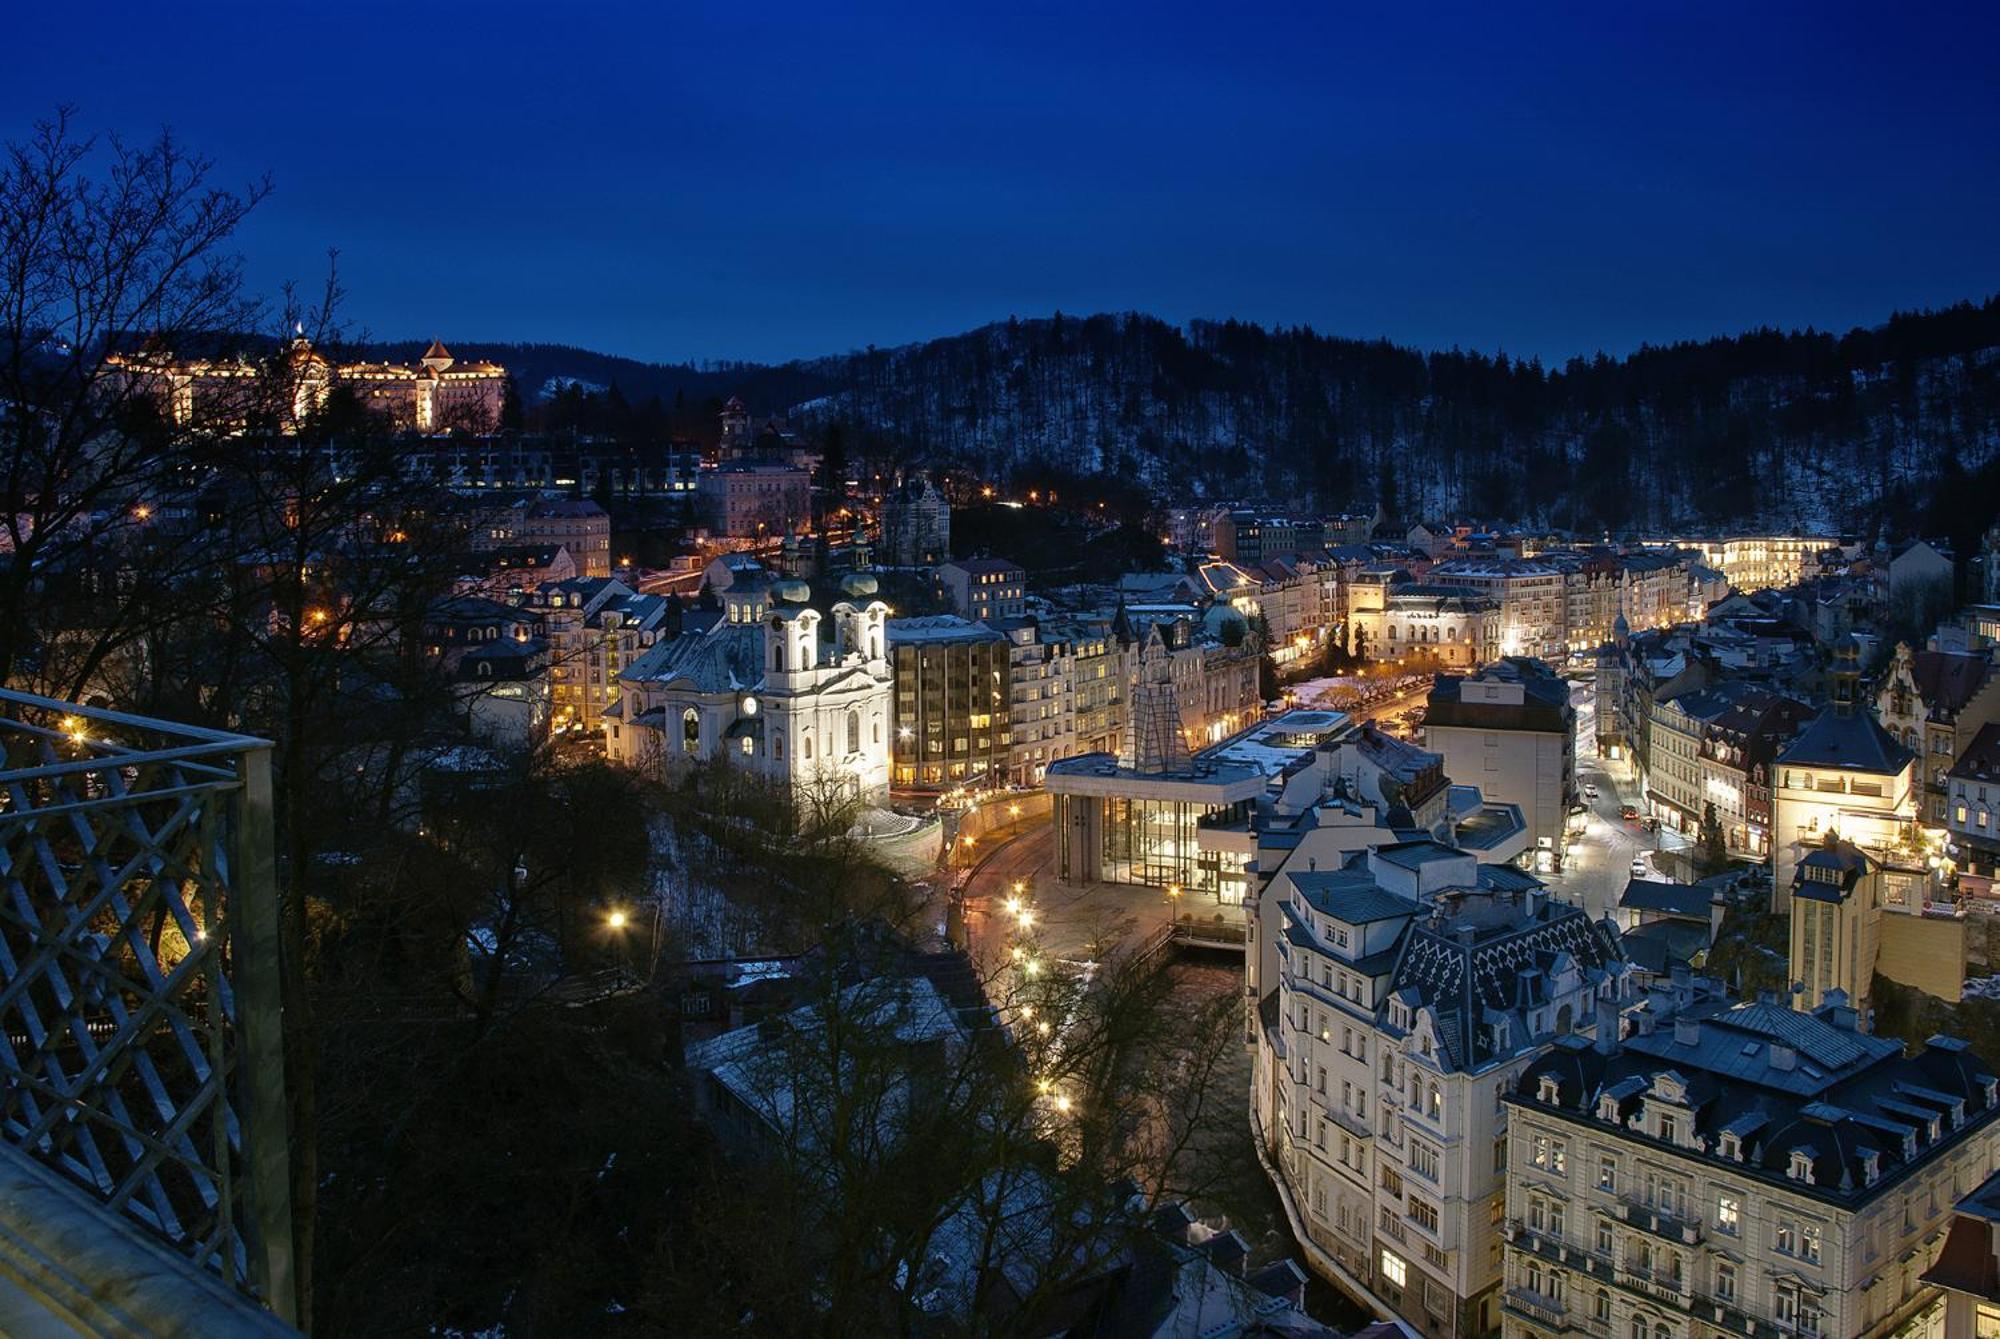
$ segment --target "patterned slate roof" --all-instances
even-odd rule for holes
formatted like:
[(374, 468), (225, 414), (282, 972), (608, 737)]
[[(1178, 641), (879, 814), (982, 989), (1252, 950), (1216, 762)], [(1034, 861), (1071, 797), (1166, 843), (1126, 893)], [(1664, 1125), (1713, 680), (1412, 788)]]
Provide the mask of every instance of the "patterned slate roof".
[[(1933, 1038), (1922, 1051), (1906, 1056), (1901, 1042), (1854, 1031), (1852, 1012), (1832, 1005), (1808, 1015), (1770, 999), (1730, 1006), (1710, 997), (1685, 1003), (1674, 1026), (1667, 1021), (1605, 1050), (1577, 1038), (1562, 1043), (1523, 1072), (1511, 1100), (1518, 1105), (1551, 1108), (1624, 1141), (1648, 1139), (1631, 1122), (1659, 1076), (1671, 1074), (1685, 1083), (1696, 1144), (1679, 1143), (1678, 1155), (1713, 1160), (1735, 1175), (1785, 1185), (1791, 1192), (1851, 1205), (1890, 1192), (1909, 1170), (2000, 1116), (2000, 1087), (1986, 1063), (1953, 1038)], [(1718, 1136), (1726, 1131), (1741, 1139), (1741, 1157), (1723, 1154)], [(1542, 1076), (1558, 1080), (1554, 1104), (1540, 1100)], [(1803, 1155), (1810, 1180), (1793, 1176), (1794, 1155)]]
[(1517, 894), (1463, 894), (1456, 905), (1410, 927), (1390, 983), (1391, 993), (1409, 991), (1433, 1012), (1450, 1069), (1474, 1069), (1499, 1055), (1482, 1025), (1501, 1015), (1510, 1021), (1509, 1035), (1516, 1043), (1535, 1036), (1527, 1012), (1549, 1002), (1555, 978), (1571, 969), (1591, 977), (1623, 962), (1614, 932), (1578, 908)]

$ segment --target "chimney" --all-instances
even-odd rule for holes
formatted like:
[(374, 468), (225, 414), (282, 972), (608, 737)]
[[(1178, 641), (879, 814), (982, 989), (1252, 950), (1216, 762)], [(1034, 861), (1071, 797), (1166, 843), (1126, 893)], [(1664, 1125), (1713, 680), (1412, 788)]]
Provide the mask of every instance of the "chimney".
[(1685, 1015), (1677, 1015), (1674, 1020), (1674, 1039), (1676, 1044), (1691, 1046), (1698, 1045), (1700, 1037), (1699, 1020)]
[(1621, 1025), (1620, 1012), (1616, 1002), (1600, 996), (1596, 1002), (1596, 1020), (1593, 1047), (1601, 1054), (1615, 1054), (1619, 1048)]
[(1772, 1069), (1782, 1072), (1790, 1072), (1796, 1068), (1797, 1060), (1797, 1052), (1793, 1047), (1772, 1041), (1769, 1046), (1769, 1063)]

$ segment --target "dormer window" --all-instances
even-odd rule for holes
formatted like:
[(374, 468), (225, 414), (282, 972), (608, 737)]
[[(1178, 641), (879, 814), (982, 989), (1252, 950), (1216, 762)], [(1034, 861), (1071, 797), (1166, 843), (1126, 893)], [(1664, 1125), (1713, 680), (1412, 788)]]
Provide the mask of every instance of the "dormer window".
[(1554, 1105), (1559, 1101), (1559, 1082), (1555, 1076), (1545, 1074), (1539, 1077), (1538, 1088), (1538, 1099), (1545, 1104)]
[(1863, 1153), (1861, 1159), (1864, 1185), (1874, 1185), (1880, 1178), (1880, 1155), (1878, 1151), (1871, 1150)]
[(1719, 1136), (1717, 1149), (1719, 1156), (1735, 1161), (1741, 1161), (1742, 1151), (1740, 1138), (1734, 1131), (1724, 1131)]
[(1788, 1175), (1791, 1179), (1807, 1184), (1813, 1184), (1813, 1175), (1812, 1160), (1810, 1154), (1802, 1150), (1794, 1150), (1790, 1155)]
[(1597, 1105), (1597, 1115), (1599, 1119), (1609, 1122), (1616, 1123), (1619, 1117), (1617, 1099), (1609, 1094), (1600, 1095)]

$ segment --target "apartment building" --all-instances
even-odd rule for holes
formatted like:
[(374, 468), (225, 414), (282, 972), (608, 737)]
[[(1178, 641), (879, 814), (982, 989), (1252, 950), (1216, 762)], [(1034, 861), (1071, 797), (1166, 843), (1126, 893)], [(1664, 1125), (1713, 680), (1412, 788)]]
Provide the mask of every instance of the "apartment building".
[(1501, 652), (1510, 656), (1560, 657), (1569, 649), (1567, 585), (1571, 564), (1552, 558), (1463, 557), (1445, 560), (1432, 569), (1431, 578), (1436, 583), (1468, 588), (1492, 598), (1499, 607)]
[(1526, 1068), (1509, 1094), (1504, 1323), (1505, 1339), (1549, 1339), (1572, 1333), (1616, 1339), (1718, 1339), (1723, 1335), (1850, 1339), (1935, 1333), (1941, 1294), (1924, 1276), (1949, 1226), (1952, 1204), (1992, 1172), (2000, 1078), (1961, 1042), (1940, 1036), (1908, 1056), (1901, 1042), (1858, 1031), (1856, 1012), (1836, 995), (1810, 1014), (1771, 1000), (1731, 1004), (1686, 980), (1636, 1013), (1625, 1036), (1611, 1018), (1599, 1022), (1594, 1040), (1566, 1037)]
[(1539, 661), (1511, 656), (1470, 676), (1439, 675), (1428, 697), (1424, 726), (1426, 747), (1445, 756), (1447, 773), (1463, 782), (1479, 786), (1487, 798), (1520, 806), (1536, 848), (1537, 867), (1547, 870), (1559, 865), (1566, 814), (1576, 792), (1575, 712), (1569, 701), (1569, 685)]
[(945, 563), (935, 569), (935, 580), (940, 590), (959, 616), (975, 621), (1021, 618), (1025, 612), (1026, 572), (1019, 564), (1000, 559), (978, 558)]
[(1077, 752), (1074, 645), (1055, 628), (1043, 629), (1035, 619), (1017, 618), (989, 622), (1009, 643), (1010, 780), (1017, 785), (1039, 784), (1049, 763)]
[(1260, 898), (1258, 953), (1275, 961), (1275, 987), (1259, 996), (1252, 1116), (1314, 1266), (1353, 1292), (1372, 1297), (1425, 1335), (1453, 1338), (1496, 1334), (1500, 1324), (1500, 1220), (1507, 1170), (1505, 1097), (1521, 1070), (1554, 1041), (1594, 1021), (1599, 1001), (1623, 1003), (1628, 972), (1611, 929), (1576, 908), (1550, 900), (1537, 880), (1505, 865), (1480, 864), (1472, 853), (1421, 840), (1385, 844), (1317, 869), (1286, 867)]
[(1884, 729), (1917, 756), (1920, 816), (1928, 826), (1941, 827), (1947, 824), (1947, 774), (1981, 728), (2000, 719), (2000, 676), (1988, 654), (1935, 650), (1916, 652), (1906, 643), (1899, 643), (1874, 699), (1878, 717)]
[(888, 620), (888, 643), (894, 678), (894, 735), (891, 757), (894, 786), (941, 789), (976, 783), (996, 784), (1007, 779), (1012, 747), (1010, 711), (1011, 671), (1009, 639), (987, 626), (952, 614)]
[(610, 518), (598, 504), (587, 499), (552, 499), (520, 508), (513, 523), (517, 541), (533, 546), (559, 545), (568, 550), (581, 578), (606, 578), (612, 575)]
[(1992, 900), (2000, 883), (2000, 724), (1989, 724), (1981, 729), (1955, 761), (1947, 777), (1947, 828), (1954, 846), (1960, 889), (1966, 897)]
[(541, 584), (528, 599), (528, 606), (545, 626), (549, 646), (550, 722), (552, 730), (594, 733), (603, 728), (603, 712), (619, 700), (621, 674), (664, 635), (673, 612), (666, 597), (638, 593), (613, 578), (579, 578)]

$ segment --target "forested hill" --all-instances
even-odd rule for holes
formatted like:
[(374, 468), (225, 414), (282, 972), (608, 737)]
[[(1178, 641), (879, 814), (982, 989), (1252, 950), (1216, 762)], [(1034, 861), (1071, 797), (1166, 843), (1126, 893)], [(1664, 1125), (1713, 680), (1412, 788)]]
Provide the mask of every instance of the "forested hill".
[(1934, 480), (1979, 470), (2000, 456), (2000, 299), (1909, 316), (1842, 336), (1770, 330), (1571, 363), (1559, 369), (1475, 353), (1433, 352), (1233, 322), (1173, 326), (1141, 315), (1014, 321), (919, 345), (816, 361), (807, 367), (841, 389), (805, 407), (812, 417), (847, 424), (850, 440), (873, 433), (999, 472), (1034, 462), (1138, 476), (1162, 486), (1195, 485), (1210, 496), (1316, 494), (1328, 507), (1390, 493), (1391, 511), (1542, 519), (1561, 524), (1745, 523), (1871, 528), (1882, 512), (1922, 511)]
[(690, 423), (723, 394), (740, 394), (757, 414), (786, 413), (808, 425), (840, 424), (849, 446), (877, 445), (930, 464), (965, 464), (1000, 477), (1014, 471), (1104, 472), (1145, 481), (1166, 495), (1295, 497), (1310, 492), (1325, 507), (1383, 502), (1400, 515), (1464, 514), (1589, 527), (1758, 524), (1870, 531), (1887, 515), (1894, 530), (1962, 531), (2000, 503), (2000, 299), (1903, 316), (1843, 335), (1769, 330), (1569, 363), (1558, 369), (1476, 353), (1437, 352), (1230, 321), (1174, 326), (1142, 314), (1012, 320), (948, 338), (776, 366), (654, 365), (553, 345), (454, 344), (454, 352), (493, 357), (512, 366), (531, 401), (551, 376), (614, 386), (632, 404), (657, 394)]

